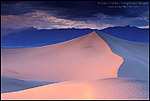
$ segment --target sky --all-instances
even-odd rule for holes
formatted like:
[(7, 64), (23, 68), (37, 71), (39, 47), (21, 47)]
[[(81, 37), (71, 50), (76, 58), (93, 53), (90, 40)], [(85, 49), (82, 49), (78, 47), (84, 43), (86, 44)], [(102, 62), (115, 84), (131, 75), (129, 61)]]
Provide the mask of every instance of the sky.
[(39, 29), (50, 29), (71, 28), (80, 28), (103, 29), (108, 27), (119, 26), (124, 26), (128, 25), (132, 26), (136, 26), (140, 28), (149, 28), (149, 1), (1, 1), (1, 27), (3, 28), (18, 29), (22, 28), (33, 27)]

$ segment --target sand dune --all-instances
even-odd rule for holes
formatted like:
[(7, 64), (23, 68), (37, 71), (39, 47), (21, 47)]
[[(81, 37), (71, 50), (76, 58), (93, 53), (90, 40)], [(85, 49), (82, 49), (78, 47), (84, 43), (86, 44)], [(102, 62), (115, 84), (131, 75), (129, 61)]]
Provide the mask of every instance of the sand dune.
[(119, 56), (111, 52), (110, 48), (109, 47), (102, 38), (101, 38), (94, 32), (93, 32), (89, 34), (69, 41), (60, 43), (59, 44), (51, 45), (40, 47), (32, 48), (10, 49), (2, 49), (2, 76), (3, 76), (25, 80), (47, 81), (53, 82), (71, 80), (78, 80), (94, 78), (100, 78), (117, 77), (117, 73), (119, 68), (123, 61), (123, 59)]
[(109, 35), (98, 31), (95, 32), (109, 45), (109, 46), (114, 53), (120, 56), (124, 59), (124, 61), (120, 67), (118, 72), (118, 76), (121, 77), (134, 78), (138, 79), (149, 80), (149, 44), (147, 43), (143, 43), (133, 42), (125, 40), (120, 39)]
[(1, 77), (1, 93), (5, 93), (18, 91), (27, 89), (31, 88), (45, 85), (55, 83), (53, 82), (46, 82), (32, 81), (28, 81), (22, 80), (11, 78), (5, 77)]
[[(52, 82), (65, 81), (65, 82), (56, 83), (47, 85), (14, 92), (1, 94), (3, 99), (65, 99), (106, 99), (110, 100), (119, 99), (130, 100), (128, 99), (137, 100), (144, 100), (149, 99), (149, 88), (148, 77), (149, 72), (148, 71), (148, 44), (132, 42), (124, 40), (119, 39), (103, 33), (97, 31), (81, 37), (68, 41), (52, 45), (45, 46), (32, 48), (5, 49), (2, 49), (1, 53), (2, 55), (2, 65), (2, 76), (3, 76), (25, 80), (41, 81), (48, 81)], [(12, 86), (7, 85), (8, 89)], [(127, 78), (120, 78), (119, 77), (129, 77)], [(118, 78), (111, 78), (118, 76)], [(130, 78), (137, 78), (135, 79), (128, 79)], [(136, 80), (138, 79), (145, 79), (143, 80)], [(11, 88), (17, 88), (16, 86)], [(14, 83), (14, 81), (9, 81)]]
[(2, 99), (110, 99), (124, 99), (141, 100), (148, 99), (149, 94), (148, 89), (148, 82), (146, 81), (130, 79), (120, 78), (110, 78), (106, 79), (97, 79), (93, 80), (77, 81), (73, 81), (58, 83), (30, 89), (16, 92), (2, 94)]

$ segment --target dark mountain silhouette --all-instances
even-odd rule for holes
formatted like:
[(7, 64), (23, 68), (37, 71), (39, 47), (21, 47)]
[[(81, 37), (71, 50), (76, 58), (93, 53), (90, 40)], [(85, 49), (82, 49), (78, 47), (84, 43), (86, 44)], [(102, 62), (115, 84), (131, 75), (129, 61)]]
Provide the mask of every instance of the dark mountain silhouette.
[[(95, 29), (77, 29), (73, 28), (65, 29), (43, 29), (39, 30), (32, 27), (31, 28), (27, 28), (20, 32), (11, 33), (7, 35), (1, 37), (1, 47), (34, 47), (48, 45), (54, 44), (70, 40), (87, 34), (92, 32), (93, 31), (97, 30)], [(121, 27), (119, 26), (115, 27), (111, 27), (104, 29), (98, 31), (101, 31), (108, 34), (122, 39), (131, 41), (138, 42), (148, 43), (149, 41), (149, 29), (142, 29), (135, 27), (130, 27), (129, 25), (127, 26)]]
[(138, 42), (148, 43), (149, 41), (149, 29), (143, 29), (135, 27), (132, 27), (128, 25), (123, 27), (118, 26), (114, 27), (110, 27), (102, 30), (101, 31), (108, 34), (122, 39), (131, 41)]
[(34, 29), (33, 27), (28, 27), (30, 28), (26, 28), (16, 29), (5, 28), (1, 28), (1, 36), (3, 36), (7, 35), (11, 33), (17, 33), (25, 30)]
[(33, 28), (31, 29), (25, 30), (18, 33), (13, 33), (6, 35), (1, 38), (2, 39), (1, 43), (1, 47), (31, 47), (42, 46), (47, 45), (54, 44), (70, 40), (87, 34), (93, 31), (90, 29), (73, 29), (75, 28), (69, 29), (59, 29), (45, 30), (47, 29), (38, 30)]

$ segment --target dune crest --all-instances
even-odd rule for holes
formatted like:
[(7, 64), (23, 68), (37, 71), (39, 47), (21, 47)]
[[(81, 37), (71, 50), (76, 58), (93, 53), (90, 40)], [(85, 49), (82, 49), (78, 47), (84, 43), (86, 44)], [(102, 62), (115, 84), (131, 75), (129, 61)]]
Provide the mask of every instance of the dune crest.
[(10, 77), (25, 80), (47, 81), (55, 82), (59, 81), (78, 80), (96, 78), (100, 78), (117, 77), (117, 73), (119, 68), (123, 61), (123, 58), (115, 54), (111, 51), (109, 47), (106, 43), (102, 38), (98, 36), (96, 32), (93, 32), (89, 34), (72, 40), (52, 45), (45, 46), (33, 48), (8, 49), (2, 49), (2, 76)]

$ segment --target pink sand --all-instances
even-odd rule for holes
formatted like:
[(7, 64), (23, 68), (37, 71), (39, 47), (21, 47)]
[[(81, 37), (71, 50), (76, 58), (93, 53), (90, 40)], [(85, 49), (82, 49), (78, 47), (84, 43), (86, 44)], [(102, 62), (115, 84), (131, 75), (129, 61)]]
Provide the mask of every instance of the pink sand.
[(102, 38), (99, 37), (96, 33), (97, 32), (93, 32), (89, 34), (69, 41), (47, 46), (32, 48), (10, 49), (2, 49), (2, 76), (3, 76), (25, 80), (47, 81), (54, 82), (59, 81), (78, 80), (96, 78), (102, 78), (117, 77), (117, 73), (120, 66), (123, 62), (123, 58), (113, 53), (109, 47)]

